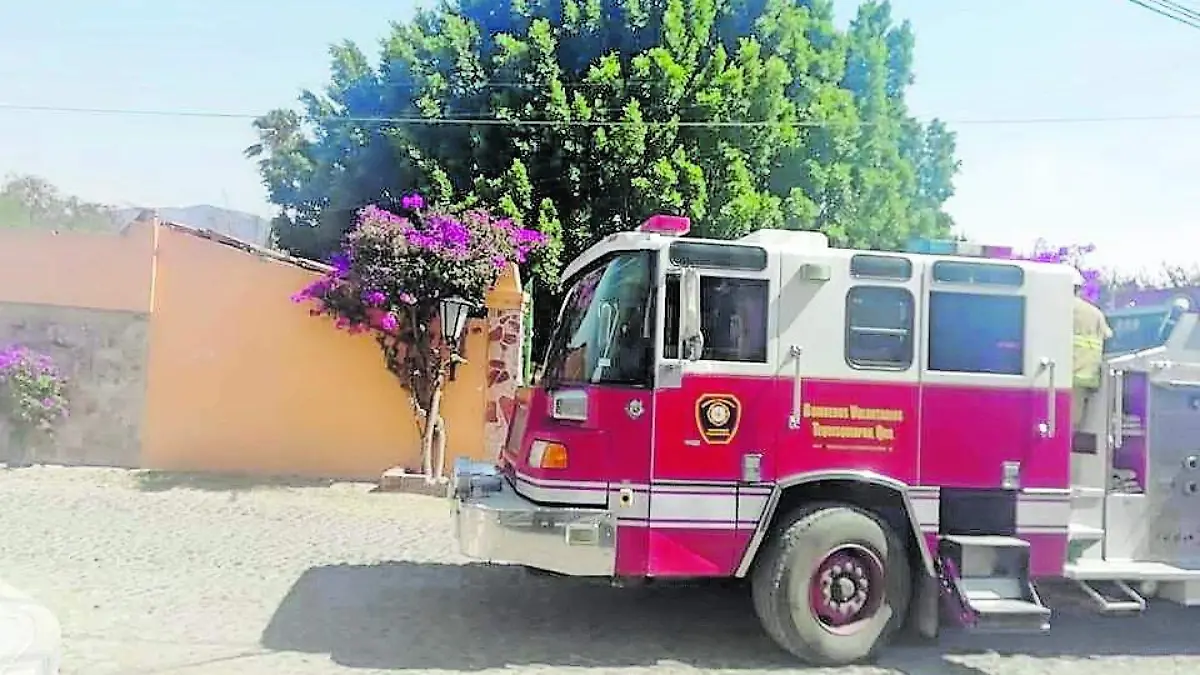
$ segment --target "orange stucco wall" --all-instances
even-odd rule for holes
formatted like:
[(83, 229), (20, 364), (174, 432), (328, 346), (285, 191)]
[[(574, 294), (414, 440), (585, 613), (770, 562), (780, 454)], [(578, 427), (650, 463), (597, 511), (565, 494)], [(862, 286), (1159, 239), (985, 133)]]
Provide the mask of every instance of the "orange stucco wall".
[(149, 311), (154, 224), (138, 221), (119, 234), (66, 232), (57, 234), (31, 229), (0, 229), (0, 300), (7, 302), (143, 312)]
[[(112, 454), (112, 463), (125, 465), (132, 456), (146, 469), (304, 475), (373, 480), (391, 466), (420, 469), (419, 436), (408, 394), (386, 369), (377, 345), (369, 336), (351, 336), (288, 299), (317, 275), (299, 266), (206, 238), (191, 230), (144, 220), (119, 234), (86, 234), (0, 229), (0, 303), (19, 303), (27, 315), (38, 307), (87, 309), (149, 314), (148, 337), (126, 351), (138, 362), (128, 364), (132, 387), (144, 387), (145, 395), (120, 404), (106, 397), (96, 412), (101, 425), (108, 419), (135, 419), (124, 460), (101, 447), (92, 454)], [(460, 455), (483, 460), (492, 450), (486, 442), (488, 386), (489, 332), (486, 321), (471, 322), (465, 346), (466, 363), (458, 367), (442, 401), (448, 436), (447, 467)], [(514, 267), (487, 297), (491, 309), (520, 309), (522, 294)], [(132, 410), (103, 409), (105, 405), (134, 405)]]
[[(310, 317), (306, 307), (289, 302), (287, 298), (316, 275), (289, 264), (224, 246), (168, 227), (158, 228), (142, 462), (146, 468), (294, 474), (354, 478), (377, 478), (382, 471), (397, 465), (419, 468), (419, 437), (408, 395), (386, 370), (376, 343), (368, 336), (352, 336), (334, 329), (329, 321)], [(456, 455), (482, 456), (486, 364), (482, 357), (487, 351), (487, 333), (478, 322), (473, 322), (466, 346), (468, 363), (459, 367), (445, 394), (444, 413), (448, 430), (448, 466)], [(505, 300), (515, 290), (500, 288), (497, 300)]]

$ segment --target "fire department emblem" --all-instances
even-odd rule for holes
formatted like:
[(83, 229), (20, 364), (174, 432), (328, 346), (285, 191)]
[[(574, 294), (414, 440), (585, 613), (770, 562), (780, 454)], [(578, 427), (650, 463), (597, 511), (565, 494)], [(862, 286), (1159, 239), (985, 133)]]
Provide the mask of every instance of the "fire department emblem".
[(706, 417), (710, 423), (716, 426), (723, 426), (727, 424), (731, 416), (731, 409), (723, 402), (714, 402), (706, 409)]
[(731, 443), (736, 434), (740, 420), (741, 403), (735, 396), (727, 394), (704, 394), (697, 399), (696, 410), (696, 419), (699, 432), (707, 443), (720, 445)]

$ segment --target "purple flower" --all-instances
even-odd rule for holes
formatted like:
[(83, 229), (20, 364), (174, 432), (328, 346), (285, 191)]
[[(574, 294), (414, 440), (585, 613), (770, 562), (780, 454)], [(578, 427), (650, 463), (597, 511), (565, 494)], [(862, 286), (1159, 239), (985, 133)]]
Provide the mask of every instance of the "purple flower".
[(463, 224), (451, 219), (446, 219), (440, 222), (440, 227), (443, 240), (452, 247), (461, 247), (465, 248), (470, 241), (470, 233)]
[(334, 253), (330, 258), (330, 263), (334, 268), (335, 274), (339, 277), (343, 277), (347, 275), (349, 271), (351, 262), (348, 255), (342, 252)]
[(55, 422), (67, 415), (67, 402), (64, 396), (66, 381), (59, 373), (49, 356), (32, 351), (25, 347), (13, 345), (0, 350), (0, 412), (7, 413), (11, 424), (47, 431), (51, 430)]
[(395, 214), (380, 208), (375, 205), (369, 205), (359, 210), (358, 215), (358, 221), (360, 224), (364, 222), (375, 222), (392, 225), (396, 225), (402, 223), (405, 219)]
[(323, 296), (331, 290), (333, 283), (328, 277), (320, 277), (298, 292), (291, 296), (292, 301), (298, 303), (313, 299), (317, 299)]
[(543, 233), (534, 230), (520, 229), (513, 233), (514, 242), (519, 245), (541, 245), (546, 243), (548, 239)]
[(435, 237), (427, 233), (413, 229), (406, 232), (405, 237), (409, 245), (415, 248), (422, 249), (431, 252), (437, 252), (441, 248), (439, 240)]
[(395, 332), (398, 328), (399, 324), (397, 317), (393, 313), (389, 312), (384, 314), (380, 321), (380, 325), (382, 330), (389, 333)]
[(363, 294), (363, 301), (368, 305), (374, 307), (382, 306), (386, 301), (386, 296), (383, 292), (375, 290), (377, 291), (370, 291)]
[(411, 211), (421, 210), (425, 205), (425, 200), (419, 193), (411, 193), (401, 198), (401, 204), (404, 209)]
[(1017, 256), (1018, 259), (1055, 264), (1068, 264), (1074, 266), (1080, 273), (1084, 280), (1082, 295), (1085, 299), (1095, 302), (1099, 297), (1102, 285), (1101, 275), (1098, 270), (1081, 268), (1082, 257), (1094, 251), (1096, 247), (1092, 244), (1082, 245), (1064, 246), (1055, 248), (1041, 247), (1035, 249), (1029, 256)]
[(294, 300), (315, 300), (310, 311), (315, 315), (331, 317), (339, 326), (354, 331), (365, 329), (401, 336), (400, 329), (406, 319), (405, 308), (419, 304), (419, 299), (461, 295), (480, 300), (509, 264), (525, 261), (548, 240), (545, 235), (535, 230), (522, 228), (511, 219), (497, 217), (483, 209), (445, 209), (428, 206), (421, 194), (411, 193), (402, 197), (394, 213), (369, 204), (359, 211), (356, 226), (347, 233), (344, 250), (330, 261), (335, 269), (297, 294)]

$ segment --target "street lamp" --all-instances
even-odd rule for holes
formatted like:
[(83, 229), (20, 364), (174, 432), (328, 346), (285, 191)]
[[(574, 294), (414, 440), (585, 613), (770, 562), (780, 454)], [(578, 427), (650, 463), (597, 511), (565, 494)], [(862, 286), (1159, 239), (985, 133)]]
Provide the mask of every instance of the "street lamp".
[(473, 304), (466, 300), (458, 297), (451, 297), (441, 300), (440, 312), (443, 340), (450, 345), (453, 353), (458, 354), (459, 347)]
[(451, 357), (449, 367), (449, 376), (451, 381), (456, 380), (456, 367), (459, 362), (463, 361), (461, 345), (464, 332), (473, 304), (466, 300), (459, 297), (452, 297), (441, 300), (440, 313), (443, 340), (451, 349)]

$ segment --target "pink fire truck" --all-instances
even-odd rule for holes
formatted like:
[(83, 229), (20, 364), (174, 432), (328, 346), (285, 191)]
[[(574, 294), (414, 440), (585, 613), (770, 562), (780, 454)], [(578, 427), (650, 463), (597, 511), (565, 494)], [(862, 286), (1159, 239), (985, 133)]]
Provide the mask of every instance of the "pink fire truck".
[(1140, 612), (1152, 594), (1184, 604), (1200, 604), (1200, 340), (1196, 314), (1173, 312), (1147, 331), (1126, 331), (1122, 351), (1106, 356), (1103, 383), (1072, 430), (1073, 270), (1063, 265), (1016, 261), (979, 246), (898, 254), (831, 248), (821, 233), (761, 230), (731, 242), (686, 238), (687, 220), (656, 215), (635, 232), (614, 234), (592, 247), (564, 271), (565, 301), (537, 384), (521, 391), (506, 444), (494, 464), (459, 463), (452, 486), (457, 537), (466, 556), (560, 575), (601, 578), (620, 583), (688, 579), (745, 579), (765, 631), (783, 648), (810, 664), (843, 664), (870, 658), (903, 628), (932, 639), (945, 622), (979, 630), (1046, 631), (1052, 616), (1034, 582), (1059, 579), (1102, 612)]

